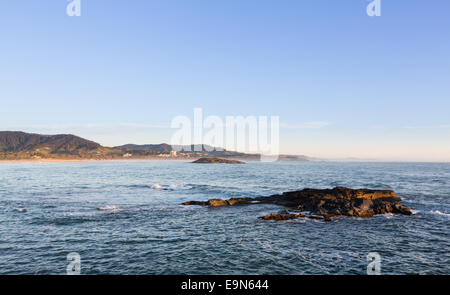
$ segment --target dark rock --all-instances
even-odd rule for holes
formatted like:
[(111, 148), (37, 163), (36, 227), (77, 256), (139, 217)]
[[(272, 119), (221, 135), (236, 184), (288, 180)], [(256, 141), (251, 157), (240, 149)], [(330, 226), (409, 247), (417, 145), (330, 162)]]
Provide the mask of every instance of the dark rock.
[[(261, 219), (270, 220), (285, 220), (298, 218), (306, 216), (315, 219), (323, 219), (326, 221), (330, 221), (332, 217), (339, 216), (370, 217), (379, 214), (391, 213), (408, 215), (412, 214), (411, 209), (397, 202), (402, 200), (392, 190), (351, 189), (342, 187), (337, 187), (333, 189), (305, 189), (300, 191), (288, 192), (282, 194), (265, 197), (249, 198), (234, 198), (227, 201), (220, 199), (214, 199), (207, 202), (187, 202), (183, 205), (222, 206), (247, 205), (256, 203), (261, 204), (272, 204), (279, 205), (294, 209), (298, 213), (291, 213), (287, 210), (283, 212), (266, 215)], [(312, 212), (307, 216), (299, 211), (307, 211)]]
[(194, 205), (203, 206), (207, 206), (208, 204), (207, 202), (191, 201), (186, 202), (182, 203), (182, 205)]
[(252, 198), (233, 198), (226, 201), (229, 203), (227, 204), (231, 206), (236, 205), (250, 204), (253, 200)]
[(208, 201), (208, 206), (213, 207), (227, 206), (230, 204), (226, 201), (221, 199), (212, 199)]
[(328, 213), (329, 214), (325, 214), (324, 219), (324, 220), (328, 222), (332, 220), (330, 219), (335, 216), (336, 216), (336, 214), (332, 214)]
[(212, 157), (210, 158), (201, 158), (191, 163), (204, 164), (245, 164), (245, 162), (235, 160), (231, 160), (227, 159), (217, 158)]
[(283, 211), (278, 214), (274, 213), (268, 214), (265, 216), (261, 217), (261, 219), (268, 220), (285, 220), (296, 219), (301, 218), (306, 216), (306, 215), (301, 213), (297, 214), (291, 214), (286, 210), (284, 211)]
[(395, 213), (407, 215), (411, 215), (412, 213), (411, 209), (399, 203), (397, 203), (393, 205), (393, 213)]
[(321, 220), (325, 218), (323, 216), (313, 215), (308, 215), (308, 218), (317, 220)]

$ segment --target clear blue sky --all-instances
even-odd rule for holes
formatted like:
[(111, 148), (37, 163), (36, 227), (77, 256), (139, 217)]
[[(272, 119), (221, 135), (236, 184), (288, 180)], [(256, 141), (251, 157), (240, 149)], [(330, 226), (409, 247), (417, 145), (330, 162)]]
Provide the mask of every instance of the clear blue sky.
[(201, 107), (206, 115), (279, 115), (284, 127), (281, 131), (281, 152), (331, 158), (355, 157), (387, 160), (450, 161), (450, 0), (382, 0), (382, 16), (369, 18), (366, 13), (367, 0), (126, 0), (82, 0), (82, 17), (67, 17), (65, 0), (28, 1), (20, 0), (1, 0), (0, 8), (0, 130), (19, 130), (42, 133), (75, 133), (106, 145), (167, 142), (173, 132), (165, 127), (177, 115), (192, 116), (193, 107)]

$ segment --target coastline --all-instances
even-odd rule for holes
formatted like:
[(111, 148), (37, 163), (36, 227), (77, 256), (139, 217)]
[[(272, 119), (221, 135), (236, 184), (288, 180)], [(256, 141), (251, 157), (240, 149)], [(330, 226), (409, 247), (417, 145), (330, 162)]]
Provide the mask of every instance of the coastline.
[(168, 161), (173, 162), (189, 162), (196, 159), (187, 159), (185, 158), (181, 159), (171, 158), (173, 159), (150, 158), (140, 158), (138, 159), (28, 159), (6, 160), (0, 160), (0, 164), (5, 163), (5, 164), (10, 163), (66, 163), (75, 162), (73, 163), (80, 162), (164, 162)]
[[(153, 158), (132, 158), (98, 159), (14, 159), (0, 159), (0, 164), (23, 163), (49, 163), (92, 162), (192, 162), (196, 160), (200, 159), (200, 157), (194, 158), (165, 158), (155, 157)], [(450, 161), (428, 161), (430, 162), (422, 161), (355, 161), (347, 161), (325, 160), (320, 161), (306, 161), (306, 163), (343, 163), (341, 164), (350, 163), (359, 163), (398, 164), (450, 164)], [(305, 161), (275, 161), (278, 162), (294, 162), (305, 163)], [(257, 160), (251, 159), (244, 159), (250, 162), (258, 162)], [(234, 159), (239, 159), (237, 158), (231, 158)]]

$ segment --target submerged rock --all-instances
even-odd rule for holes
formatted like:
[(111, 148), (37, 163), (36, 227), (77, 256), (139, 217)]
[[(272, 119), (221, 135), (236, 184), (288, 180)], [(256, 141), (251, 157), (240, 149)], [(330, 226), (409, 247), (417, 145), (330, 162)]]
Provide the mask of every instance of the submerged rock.
[[(388, 190), (352, 189), (341, 187), (337, 187), (332, 189), (306, 189), (299, 191), (287, 192), (280, 195), (275, 195), (266, 197), (248, 198), (234, 198), (229, 200), (213, 199), (206, 202), (198, 202), (194, 201), (183, 203), (183, 205), (197, 205), (213, 207), (258, 204), (272, 204), (279, 205), (291, 208), (291, 211), (283, 211), (277, 214), (275, 213), (260, 217), (265, 220), (286, 220), (307, 217), (315, 219), (322, 219), (326, 221), (330, 221), (332, 217), (339, 216), (366, 217), (370, 217), (377, 214), (384, 214), (389, 213), (411, 215), (412, 213), (411, 209), (399, 203), (401, 199), (394, 191)], [(301, 213), (306, 211), (309, 213)]]

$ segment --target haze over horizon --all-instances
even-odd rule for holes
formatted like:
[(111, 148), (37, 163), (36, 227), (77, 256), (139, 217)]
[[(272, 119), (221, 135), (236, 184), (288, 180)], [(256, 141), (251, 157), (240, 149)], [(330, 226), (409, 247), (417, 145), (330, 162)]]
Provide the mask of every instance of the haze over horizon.
[(67, 1), (3, 1), (0, 5), (0, 86), (0, 130), (20, 131), (47, 134), (69, 133), (109, 146), (128, 144), (169, 143), (174, 130), (169, 128), (172, 119), (180, 114), (192, 118), (194, 107), (201, 107), (206, 116), (280, 116), (281, 126), (281, 154), (298, 154), (327, 159), (343, 159), (354, 158), (393, 161), (450, 161), (450, 34), (449, 1), (439, 0), (433, 2), (406, 0), (382, 1), (382, 16), (369, 18), (366, 13), (367, 1), (304, 1), (286, 0), (282, 2), (248, 0), (244, 1), (132, 1), (82, 1), (81, 17), (67, 17), (66, 12)]

